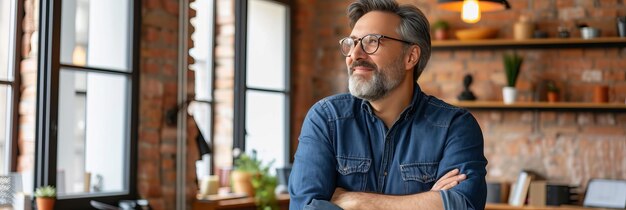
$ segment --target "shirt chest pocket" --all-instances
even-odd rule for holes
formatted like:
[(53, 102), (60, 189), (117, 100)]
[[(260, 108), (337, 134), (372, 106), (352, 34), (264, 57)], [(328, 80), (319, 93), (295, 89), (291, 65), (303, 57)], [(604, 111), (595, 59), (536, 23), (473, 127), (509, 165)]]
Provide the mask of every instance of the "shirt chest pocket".
[(425, 162), (423, 163), (413, 163), (403, 164), (399, 165), (401, 174), (405, 187), (405, 194), (411, 194), (428, 191), (431, 189), (435, 182), (437, 177), (438, 163), (436, 162)]
[(339, 174), (337, 181), (337, 186), (348, 190), (349, 191), (365, 191), (367, 180), (367, 174), (370, 168), (371, 164), (371, 159), (367, 158), (351, 157), (345, 157), (337, 156), (337, 167), (336, 169)]

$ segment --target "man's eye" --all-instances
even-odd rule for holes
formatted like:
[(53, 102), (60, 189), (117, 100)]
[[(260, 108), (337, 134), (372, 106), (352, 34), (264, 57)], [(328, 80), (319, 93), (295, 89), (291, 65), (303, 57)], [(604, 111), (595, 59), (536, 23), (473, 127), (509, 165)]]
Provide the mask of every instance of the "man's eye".
[(369, 39), (365, 40), (366, 44), (370, 45), (373, 44), (377, 44), (378, 40), (376, 39)]

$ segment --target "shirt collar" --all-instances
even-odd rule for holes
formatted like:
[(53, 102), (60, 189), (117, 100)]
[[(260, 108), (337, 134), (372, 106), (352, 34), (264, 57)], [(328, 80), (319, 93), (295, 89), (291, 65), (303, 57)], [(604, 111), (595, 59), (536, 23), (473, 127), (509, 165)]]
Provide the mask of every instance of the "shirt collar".
[[(415, 83), (414, 84), (414, 90), (411, 102), (407, 108), (401, 113), (400, 118), (408, 118), (414, 114), (416, 109), (421, 101), (423, 97), (419, 84)], [(362, 100), (361, 105), (362, 109), (372, 116), (374, 116), (374, 114), (370, 103), (366, 100)]]

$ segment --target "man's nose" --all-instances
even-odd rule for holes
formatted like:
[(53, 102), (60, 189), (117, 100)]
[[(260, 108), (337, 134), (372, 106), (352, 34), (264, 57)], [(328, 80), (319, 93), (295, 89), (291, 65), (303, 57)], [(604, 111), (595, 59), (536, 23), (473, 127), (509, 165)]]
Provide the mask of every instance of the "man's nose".
[(364, 59), (367, 55), (366, 51), (365, 53), (361, 45), (361, 42), (357, 42), (355, 46), (350, 54), (351, 59), (356, 60)]

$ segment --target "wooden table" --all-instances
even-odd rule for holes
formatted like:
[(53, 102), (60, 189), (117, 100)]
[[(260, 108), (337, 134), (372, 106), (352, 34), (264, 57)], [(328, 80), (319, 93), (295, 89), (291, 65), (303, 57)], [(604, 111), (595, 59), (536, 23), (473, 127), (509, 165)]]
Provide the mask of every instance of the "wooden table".
[(580, 206), (565, 205), (563, 206), (548, 206), (542, 207), (526, 206), (520, 207), (512, 206), (505, 204), (493, 204), (489, 203), (488, 205), (487, 203), (485, 210), (606, 210), (602, 208), (588, 208)]
[[(256, 210), (256, 206), (255, 203), (254, 198), (250, 197), (242, 198), (224, 200), (220, 200), (216, 201), (212, 200), (205, 200), (199, 199), (193, 202), (192, 210), (225, 210), (229, 209), (248, 210)], [(277, 196), (278, 205), (281, 210), (289, 210), (289, 194), (282, 194)]]

